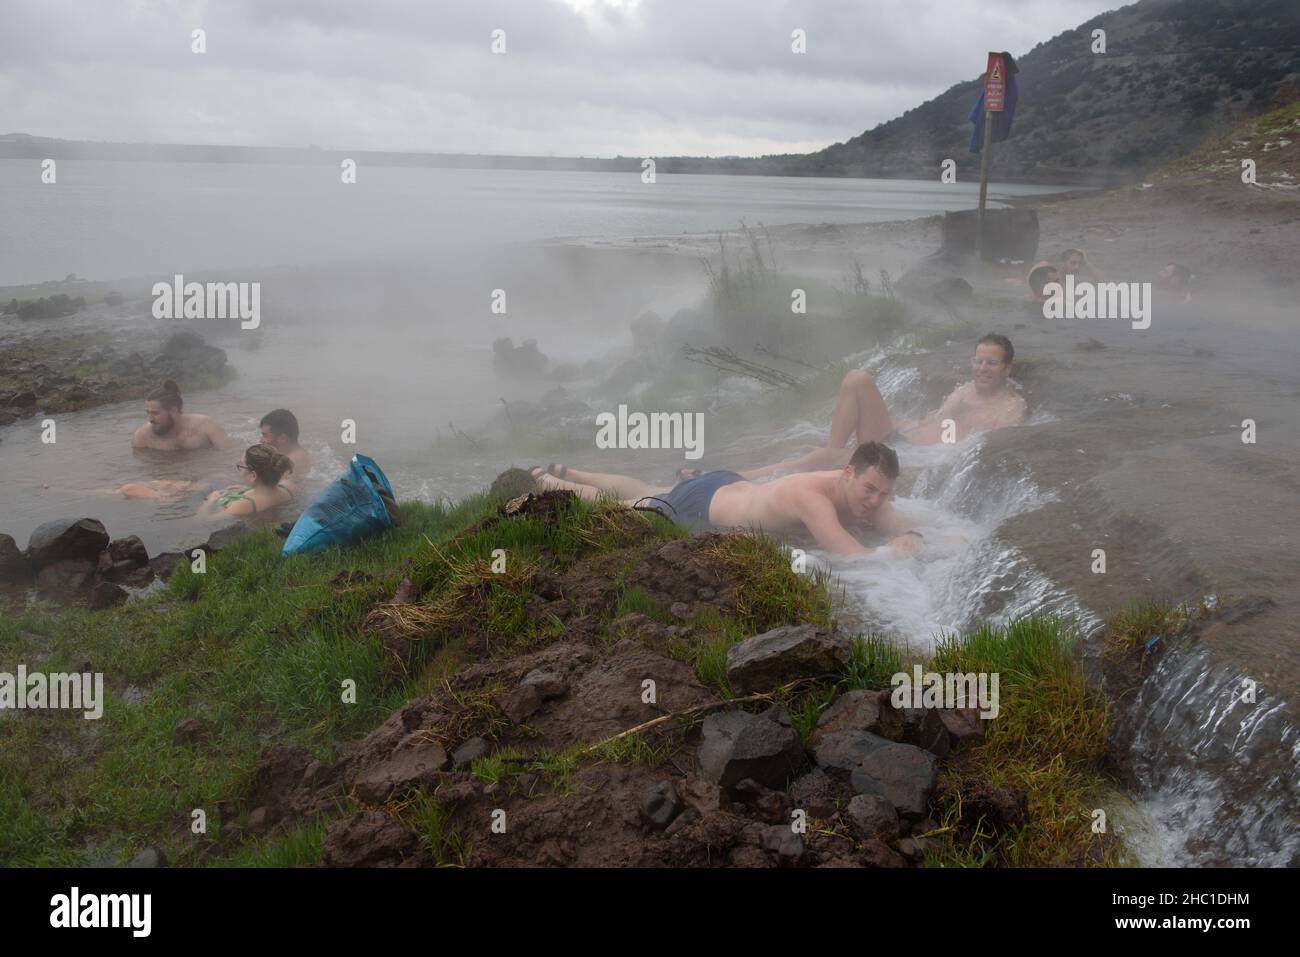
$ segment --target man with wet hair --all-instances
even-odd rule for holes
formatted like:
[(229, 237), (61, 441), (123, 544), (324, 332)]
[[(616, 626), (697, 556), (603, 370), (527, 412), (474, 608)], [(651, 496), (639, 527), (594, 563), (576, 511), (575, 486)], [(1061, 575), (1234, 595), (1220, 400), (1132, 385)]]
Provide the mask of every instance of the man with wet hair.
[(1102, 282), (1104, 278), (1101, 270), (1092, 263), (1082, 249), (1076, 248), (1069, 248), (1062, 253), (1062, 265), (1057, 274), (1063, 276), (1075, 276), (1077, 281)]
[(774, 534), (804, 528), (824, 550), (843, 555), (867, 554), (877, 549), (865, 547), (848, 531), (848, 526), (867, 526), (892, 536), (887, 545), (896, 555), (913, 556), (921, 549), (921, 536), (907, 527), (888, 500), (900, 471), (896, 453), (886, 445), (872, 441), (859, 445), (842, 468), (800, 473), (758, 485), (731, 471), (710, 472), (682, 481), (669, 490), (658, 489), (630, 477), (588, 472), (562, 466), (563, 479), (541, 468), (533, 469), (534, 478), (545, 489), (569, 489), (590, 500), (605, 495), (622, 499), (626, 504), (652, 507), (673, 520), (696, 526), (755, 528)]
[(830, 433), (825, 447), (791, 460), (740, 472), (744, 478), (753, 480), (774, 474), (842, 467), (851, 454), (846, 445), (854, 436), (858, 442), (900, 440), (916, 444), (935, 444), (949, 440), (957, 442), (972, 434), (1020, 424), (1025, 419), (1026, 403), (1008, 383), (1015, 350), (1009, 338), (992, 332), (980, 338), (971, 361), (972, 379), (952, 392), (937, 411), (919, 421), (893, 420), (873, 377), (863, 369), (851, 370), (843, 379), (832, 415)]
[(289, 458), (293, 465), (293, 475), (299, 478), (306, 475), (311, 465), (311, 456), (299, 443), (299, 425), (296, 416), (288, 409), (275, 409), (264, 416), (260, 421), (261, 441)]
[(137, 429), (132, 436), (132, 448), (137, 449), (150, 449), (172, 451), (191, 450), (209, 447), (226, 448), (229, 444), (229, 438), (221, 427), (209, 416), (182, 412), (183, 401), (178, 385), (170, 379), (148, 394), (144, 404), (148, 422)]

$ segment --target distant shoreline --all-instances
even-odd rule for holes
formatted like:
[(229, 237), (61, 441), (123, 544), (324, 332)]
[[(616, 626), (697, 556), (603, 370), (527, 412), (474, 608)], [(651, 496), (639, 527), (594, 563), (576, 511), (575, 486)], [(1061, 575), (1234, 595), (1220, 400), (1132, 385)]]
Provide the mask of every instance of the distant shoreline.
[[(573, 172), (616, 172), (641, 174), (644, 156), (588, 157), (352, 150), (292, 147), (213, 146), (186, 144), (112, 143), (0, 134), (0, 159), (192, 163), (226, 163), (260, 165), (339, 165), (346, 159), (353, 159), (361, 166)], [(935, 169), (900, 171), (858, 164), (810, 167), (805, 154), (783, 154), (759, 157), (712, 157), (654, 156), (657, 174), (730, 175), (829, 179), (934, 180)], [(995, 176), (998, 182), (1021, 185), (1059, 185), (1094, 188), (1129, 183), (1133, 178), (1100, 173), (1080, 178), (1078, 172), (1049, 169), (1031, 175)]]

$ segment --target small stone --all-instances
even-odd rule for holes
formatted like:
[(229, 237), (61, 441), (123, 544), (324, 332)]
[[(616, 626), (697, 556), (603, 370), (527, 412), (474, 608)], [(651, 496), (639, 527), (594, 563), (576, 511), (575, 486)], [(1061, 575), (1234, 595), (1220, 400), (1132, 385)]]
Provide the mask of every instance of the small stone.
[(805, 847), (801, 836), (793, 831), (789, 825), (774, 825), (763, 829), (760, 838), (760, 845), (764, 850), (775, 854), (779, 865), (784, 867), (797, 866), (804, 859)]
[(890, 743), (867, 755), (851, 775), (851, 785), (861, 794), (878, 794), (890, 801), (902, 818), (913, 821), (924, 817), (928, 809), (928, 802), (937, 782), (937, 760), (931, 752), (906, 744)]
[(670, 838), (700, 820), (702, 815), (692, 808), (688, 807), (677, 816), (667, 828), (663, 831), (665, 838)]
[(253, 833), (260, 833), (266, 830), (268, 823), (268, 812), (266, 807), (259, 807), (250, 812), (248, 819), (248, 830)]
[(540, 690), (536, 685), (526, 684), (520, 684), (515, 689), (498, 696), (496, 703), (502, 712), (515, 724), (521, 724), (538, 711), (543, 706), (543, 698)]
[(672, 780), (664, 780), (643, 794), (640, 809), (641, 819), (654, 830), (663, 830), (671, 824), (684, 809), (684, 804)]
[(810, 738), (811, 744), (815, 746), (827, 735), (840, 731), (865, 731), (890, 740), (901, 740), (903, 732), (903, 716), (891, 705), (888, 692), (871, 690), (854, 690), (846, 693), (837, 698), (821, 716)]
[(900, 708), (904, 725), (902, 741), (930, 751), (940, 757), (946, 756), (950, 750), (949, 736), (939, 709), (925, 708)]
[(730, 647), (727, 652), (726, 667), (728, 681), (739, 694), (768, 689), (795, 678), (812, 677), (835, 673), (852, 657), (852, 644), (847, 640), (808, 624), (795, 626), (783, 626), (746, 639)]
[(893, 742), (869, 732), (845, 730), (826, 734), (813, 749), (814, 761), (820, 768), (834, 768), (851, 771), (857, 767), (867, 755)]
[(523, 678), (521, 685), (532, 685), (536, 687), (543, 701), (554, 699), (564, 696), (568, 691), (568, 685), (564, 677), (556, 673), (539, 670), (534, 670)]
[(884, 796), (872, 794), (860, 794), (853, 797), (847, 808), (847, 815), (856, 833), (863, 839), (891, 840), (899, 835), (900, 823), (896, 809)]
[(758, 819), (770, 824), (790, 823), (792, 806), (786, 794), (768, 788), (751, 779), (744, 779), (738, 783), (734, 789), (736, 800), (748, 807)]
[(167, 866), (167, 860), (163, 852), (154, 845), (146, 848), (133, 857), (126, 867), (133, 868), (162, 868)]
[(694, 810), (701, 816), (707, 816), (728, 809), (730, 805), (730, 799), (724, 790), (716, 784), (696, 779), (688, 779), (677, 784), (677, 791), (685, 805)]
[(967, 742), (976, 743), (984, 739), (984, 725), (977, 708), (965, 708), (963, 709), (946, 709), (939, 711), (939, 716), (948, 733), (951, 747), (955, 748)]
[(108, 581), (101, 581), (92, 589), (90, 605), (92, 610), (104, 610), (124, 604), (129, 598), (128, 592), (120, 586)]
[(173, 744), (178, 745), (186, 745), (199, 743), (207, 738), (207, 729), (199, 719), (192, 717), (188, 717), (178, 722), (173, 731)]
[(473, 737), (464, 742), (453, 754), (453, 767), (460, 768), (470, 766), (474, 760), (485, 757), (490, 753), (490, 744), (484, 737)]
[(745, 778), (751, 778), (770, 787), (783, 787), (787, 778), (796, 770), (804, 755), (796, 731), (742, 710), (708, 715), (704, 722), (698, 756), (701, 777), (729, 790)]

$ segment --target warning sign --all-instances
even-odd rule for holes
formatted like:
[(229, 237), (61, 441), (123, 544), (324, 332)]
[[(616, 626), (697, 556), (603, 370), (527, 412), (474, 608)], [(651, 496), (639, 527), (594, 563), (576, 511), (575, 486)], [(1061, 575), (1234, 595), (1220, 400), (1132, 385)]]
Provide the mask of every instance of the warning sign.
[(1006, 67), (1002, 56), (998, 53), (990, 52), (984, 81), (984, 110), (990, 112), (1002, 112), (1005, 108), (1006, 78)]

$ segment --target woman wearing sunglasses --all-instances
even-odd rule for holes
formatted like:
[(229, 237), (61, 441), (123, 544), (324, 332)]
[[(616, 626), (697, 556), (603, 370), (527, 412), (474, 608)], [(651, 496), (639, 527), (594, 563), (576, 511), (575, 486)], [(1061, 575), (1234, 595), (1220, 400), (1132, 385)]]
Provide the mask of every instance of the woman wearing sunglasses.
[(268, 445), (258, 444), (248, 448), (236, 468), (249, 485), (232, 487), (211, 493), (199, 510), (200, 517), (245, 517), (270, 512), (292, 500), (293, 494), (280, 483), (282, 478), (294, 469), (289, 458)]

